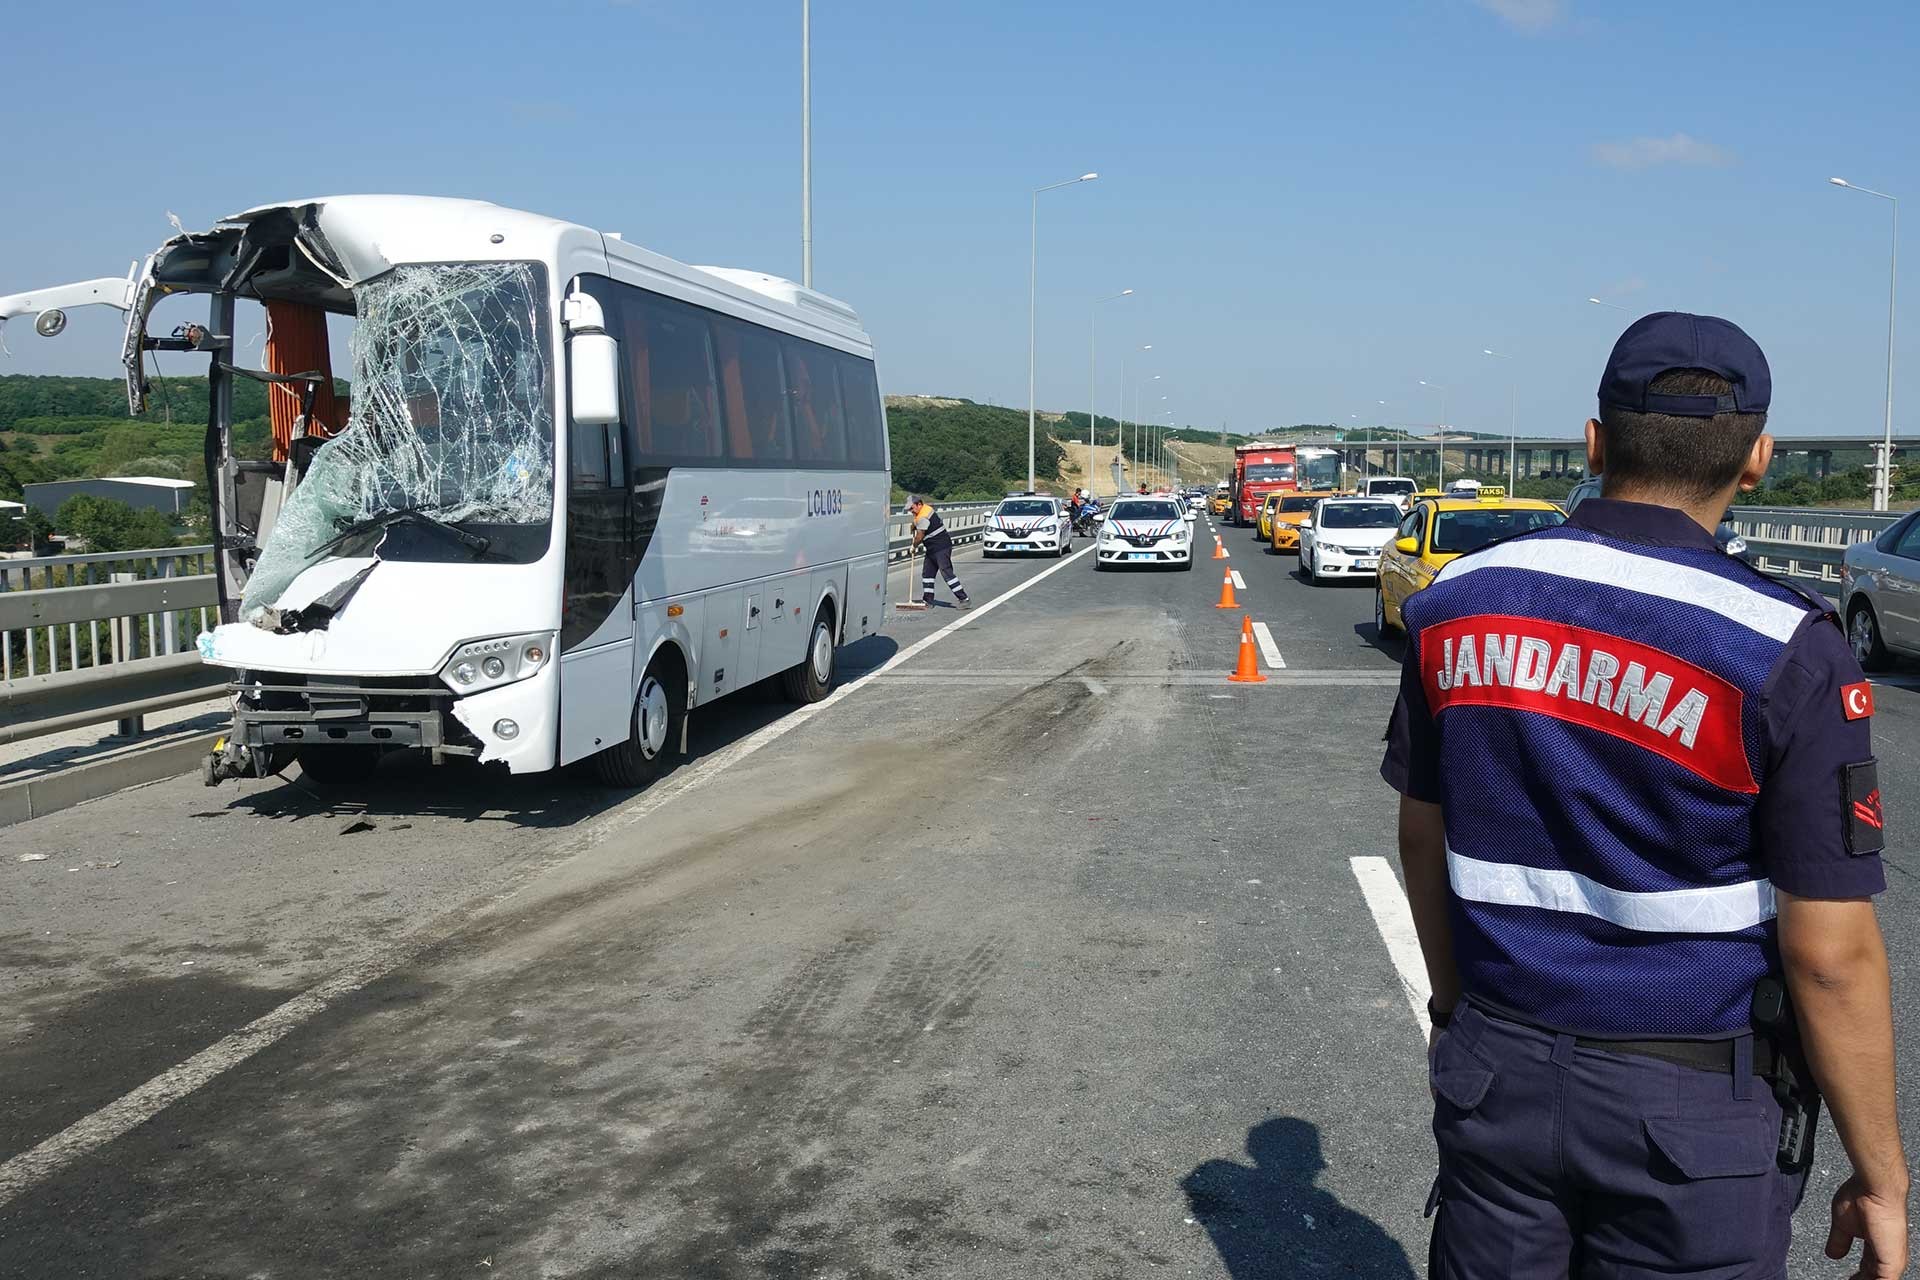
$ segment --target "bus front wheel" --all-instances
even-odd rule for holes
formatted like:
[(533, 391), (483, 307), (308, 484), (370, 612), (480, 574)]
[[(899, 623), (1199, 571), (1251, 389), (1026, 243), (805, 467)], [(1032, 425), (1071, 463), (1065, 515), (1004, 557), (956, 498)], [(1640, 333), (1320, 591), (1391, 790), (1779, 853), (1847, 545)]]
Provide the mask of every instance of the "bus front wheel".
[(636, 789), (649, 783), (665, 770), (667, 759), (679, 740), (686, 712), (686, 681), (684, 673), (662, 655), (654, 657), (643, 677), (635, 702), (628, 740), (599, 752), (592, 758), (596, 776), (608, 786)]
[(831, 692), (836, 668), (836, 652), (831, 605), (823, 604), (816, 615), (810, 635), (805, 660), (782, 673), (782, 685), (787, 698), (798, 703), (814, 703), (822, 700)]

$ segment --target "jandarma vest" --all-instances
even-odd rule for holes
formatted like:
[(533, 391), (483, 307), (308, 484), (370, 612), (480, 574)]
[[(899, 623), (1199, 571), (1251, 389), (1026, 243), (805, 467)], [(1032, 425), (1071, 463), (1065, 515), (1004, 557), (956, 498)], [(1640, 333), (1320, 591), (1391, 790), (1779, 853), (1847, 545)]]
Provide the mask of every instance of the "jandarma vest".
[(1778, 969), (1774, 891), (1755, 858), (1753, 822), (1768, 753), (1761, 694), (1788, 642), (1819, 614), (1799, 595), (1714, 549), (1638, 545), (1567, 525), (1507, 541), (1455, 561), (1404, 606), (1414, 655), (1437, 730), (1457, 960), (1467, 993), (1527, 1021), (1575, 1034), (1605, 1037), (1727, 1037), (1747, 1030), (1752, 984)]

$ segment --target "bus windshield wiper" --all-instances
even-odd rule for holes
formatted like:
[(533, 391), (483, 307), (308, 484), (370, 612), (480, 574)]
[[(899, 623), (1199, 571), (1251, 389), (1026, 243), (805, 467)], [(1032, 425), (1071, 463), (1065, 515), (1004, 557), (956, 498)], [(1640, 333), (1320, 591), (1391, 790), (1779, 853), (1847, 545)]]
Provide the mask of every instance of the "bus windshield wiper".
[(385, 528), (403, 521), (417, 522), (446, 534), (470, 549), (477, 560), (491, 547), (491, 539), (459, 528), (455, 525), (439, 519), (416, 507), (394, 509), (372, 518), (349, 525), (333, 538), (315, 549), (311, 556), (318, 557), (359, 534)]

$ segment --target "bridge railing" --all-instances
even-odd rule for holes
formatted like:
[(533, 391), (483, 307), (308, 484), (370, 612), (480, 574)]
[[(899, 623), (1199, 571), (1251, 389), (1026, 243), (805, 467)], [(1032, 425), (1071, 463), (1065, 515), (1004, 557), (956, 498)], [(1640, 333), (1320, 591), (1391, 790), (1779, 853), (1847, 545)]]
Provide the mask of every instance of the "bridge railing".
[(1742, 506), (1733, 508), (1733, 523), (1765, 571), (1837, 585), (1844, 552), (1850, 546), (1873, 539), (1899, 519), (1905, 513)]
[[(0, 560), (0, 744), (112, 720), (135, 732), (140, 715), (204, 699), (224, 683), (224, 673), (199, 663), (193, 637), (213, 624), (216, 599), (209, 545), (178, 548)], [(1733, 511), (1735, 525), (1766, 570), (1823, 583), (1836, 583), (1846, 547), (1873, 538), (1899, 518), (1899, 513), (1739, 506)], [(978, 542), (993, 503), (940, 505), (943, 520), (958, 543)], [(889, 559), (905, 559), (912, 536), (904, 513), (889, 513)]]
[[(997, 503), (935, 505), (943, 522), (956, 544), (978, 541), (983, 535), (986, 518), (996, 507)], [(904, 560), (911, 545), (911, 526), (904, 513), (895, 511), (888, 520), (889, 560)]]
[[(0, 560), (0, 744), (114, 720), (124, 734), (138, 732), (142, 715), (210, 698), (225, 682), (226, 672), (200, 663), (194, 637), (215, 623), (217, 599), (210, 544), (189, 547)], [(978, 541), (994, 503), (940, 505), (942, 519), (958, 544)], [(904, 560), (911, 542), (911, 528), (903, 513), (888, 519), (889, 559)]]
[(137, 732), (141, 714), (204, 699), (222, 679), (198, 662), (194, 637), (213, 622), (217, 595), (211, 568), (212, 546), (198, 546), (0, 560), (0, 743), (116, 720), (124, 732)]

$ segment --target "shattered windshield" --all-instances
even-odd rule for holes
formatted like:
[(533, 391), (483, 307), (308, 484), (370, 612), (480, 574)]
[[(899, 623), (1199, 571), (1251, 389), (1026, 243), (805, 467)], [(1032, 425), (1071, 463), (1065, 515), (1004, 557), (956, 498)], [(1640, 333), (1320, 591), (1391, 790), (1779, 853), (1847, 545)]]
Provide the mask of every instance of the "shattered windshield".
[[(544, 272), (530, 262), (402, 265), (356, 288), (357, 322), (352, 341), (351, 417), (346, 429), (315, 452), (311, 464), (280, 512), (245, 591), (241, 612), (248, 617), (271, 605), (303, 570), (328, 554), (420, 559), (535, 559), (544, 549), (554, 500), (552, 387), (546, 345)], [(487, 536), (488, 553), (431, 532), (434, 521)], [(431, 522), (399, 515), (407, 511), (433, 517)]]

